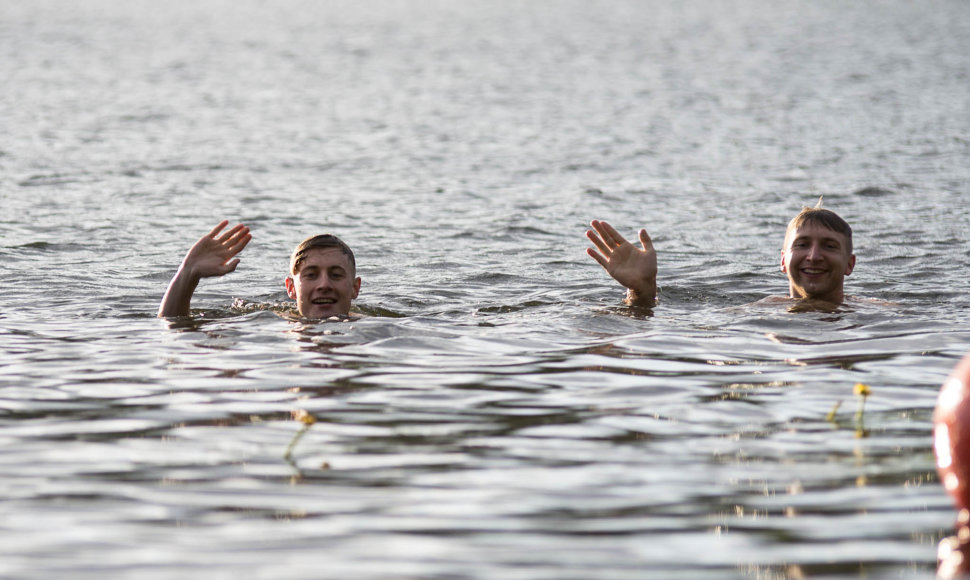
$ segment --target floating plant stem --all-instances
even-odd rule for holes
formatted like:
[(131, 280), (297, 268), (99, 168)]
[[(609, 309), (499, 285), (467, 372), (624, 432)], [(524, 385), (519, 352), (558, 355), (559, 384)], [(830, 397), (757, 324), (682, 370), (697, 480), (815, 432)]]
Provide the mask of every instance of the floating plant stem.
[(855, 415), (856, 429), (856, 433), (857, 437), (867, 437), (868, 433), (865, 428), (864, 423), (864, 411), (866, 399), (871, 393), (871, 388), (867, 385), (863, 383), (857, 383), (854, 387), (854, 392), (859, 398), (858, 408)]
[(859, 397), (859, 402), (855, 418), (857, 422), (861, 424), (863, 417), (864, 410), (866, 399), (871, 393), (871, 389), (868, 385), (861, 383), (857, 383), (854, 387), (854, 394)]
[(835, 423), (835, 418), (838, 411), (843, 401), (839, 400), (834, 405), (830, 412), (827, 414), (826, 419), (827, 422)]
[(293, 418), (300, 421), (302, 424), (301, 428), (295, 435), (287, 447), (283, 457), (285, 460), (290, 461), (293, 450), (298, 442), (302, 437), (312, 426), (316, 422), (316, 418), (311, 414), (303, 409), (293, 412)]

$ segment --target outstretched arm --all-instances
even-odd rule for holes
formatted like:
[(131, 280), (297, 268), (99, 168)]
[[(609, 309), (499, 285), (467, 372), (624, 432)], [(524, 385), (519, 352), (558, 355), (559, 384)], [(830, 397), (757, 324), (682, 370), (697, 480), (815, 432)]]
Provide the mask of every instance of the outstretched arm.
[(158, 317), (170, 317), (185, 316), (189, 314), (191, 298), (201, 278), (206, 277), (221, 276), (234, 271), (239, 262), (235, 256), (244, 249), (251, 239), (249, 228), (240, 224), (225, 232), (219, 233), (229, 224), (228, 220), (223, 220), (212, 230), (193, 245), (186, 255), (178, 271), (173, 278), (161, 302), (158, 312)]
[(608, 223), (602, 221), (594, 220), (590, 223), (593, 229), (586, 232), (587, 237), (597, 248), (587, 248), (587, 254), (594, 259), (616, 280), (628, 289), (626, 302), (632, 305), (653, 307), (656, 301), (657, 258), (652, 242), (645, 229), (639, 230), (639, 239), (642, 249), (637, 248), (625, 239)]

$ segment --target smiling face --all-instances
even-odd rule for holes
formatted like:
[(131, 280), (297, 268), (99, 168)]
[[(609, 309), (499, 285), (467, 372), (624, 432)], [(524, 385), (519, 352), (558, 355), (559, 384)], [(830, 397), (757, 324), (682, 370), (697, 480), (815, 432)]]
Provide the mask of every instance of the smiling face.
[(355, 276), (355, 268), (348, 256), (338, 248), (312, 248), (307, 251), (296, 272), (286, 278), (285, 283), (288, 296), (297, 301), (297, 308), (302, 317), (315, 319), (346, 315), (350, 312), (352, 300), (358, 296), (361, 280)]
[(789, 278), (790, 297), (798, 299), (815, 299), (840, 304), (844, 299), (843, 281), (845, 276), (851, 274), (855, 264), (855, 257), (851, 252), (847, 237), (818, 223), (806, 222), (788, 233), (781, 259), (781, 269)]

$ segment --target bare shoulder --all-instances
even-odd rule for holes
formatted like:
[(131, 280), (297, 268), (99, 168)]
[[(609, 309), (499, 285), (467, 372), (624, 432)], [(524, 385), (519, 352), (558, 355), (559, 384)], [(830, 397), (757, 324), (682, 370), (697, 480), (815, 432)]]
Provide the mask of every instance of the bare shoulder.
[(768, 296), (749, 305), (754, 306), (764, 306), (787, 305), (792, 304), (795, 300), (787, 296)]
[(901, 306), (896, 302), (875, 298), (868, 297), (846, 296), (844, 303), (851, 307), (857, 306), (861, 307), (894, 308)]
[(774, 296), (768, 296), (754, 302), (726, 307), (724, 311), (742, 313), (749, 313), (759, 310), (778, 310), (785, 309), (791, 306), (794, 301), (790, 298), (786, 296)]
[(798, 299), (785, 296), (769, 296), (749, 305), (749, 307), (760, 308), (782, 308), (791, 313), (813, 312), (830, 313), (857, 311), (864, 311), (872, 309), (890, 308), (897, 305), (890, 302), (877, 299), (848, 296), (840, 303), (831, 302), (824, 300), (807, 298), (803, 299)]

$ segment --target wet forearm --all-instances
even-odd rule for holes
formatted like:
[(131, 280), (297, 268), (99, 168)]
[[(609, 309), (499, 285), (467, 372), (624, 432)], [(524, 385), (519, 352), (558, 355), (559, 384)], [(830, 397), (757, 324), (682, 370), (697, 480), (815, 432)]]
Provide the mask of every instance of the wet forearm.
[(157, 317), (176, 317), (189, 315), (191, 299), (201, 277), (190, 275), (183, 266), (172, 279), (159, 307)]
[(656, 305), (657, 292), (656, 281), (652, 281), (634, 288), (628, 288), (625, 302), (631, 306), (652, 307)]

